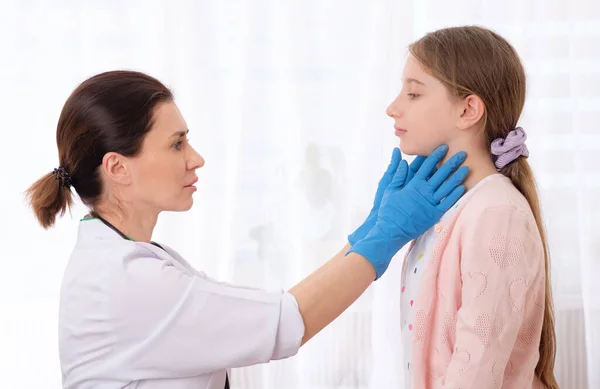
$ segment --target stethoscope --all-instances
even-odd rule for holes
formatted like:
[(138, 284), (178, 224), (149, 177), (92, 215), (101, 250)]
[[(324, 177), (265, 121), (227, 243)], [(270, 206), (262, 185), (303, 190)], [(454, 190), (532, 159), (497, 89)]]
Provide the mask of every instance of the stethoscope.
[[(113, 225), (109, 222), (94, 212), (90, 213), (91, 218), (95, 218), (99, 220), (103, 223), (108, 227), (110, 228), (120, 236), (126, 240), (132, 241), (134, 240), (130, 238), (123, 233)], [(230, 389), (228, 378), (228, 374), (226, 372), (226, 380), (224, 389)], [(166, 250), (161, 246), (158, 243), (150, 241), (150, 243), (166, 252)]]

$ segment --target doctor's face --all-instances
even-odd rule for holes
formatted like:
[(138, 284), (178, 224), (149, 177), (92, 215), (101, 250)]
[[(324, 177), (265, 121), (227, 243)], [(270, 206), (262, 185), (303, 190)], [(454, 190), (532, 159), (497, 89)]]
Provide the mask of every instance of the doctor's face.
[(197, 190), (194, 185), (197, 180), (195, 170), (203, 166), (205, 161), (188, 142), (187, 135), (188, 131), (186, 123), (175, 103), (171, 102), (165, 102), (156, 107), (153, 117), (153, 126), (144, 138), (140, 153), (128, 161), (130, 178), (129, 193), (128, 197), (133, 200), (135, 208), (151, 209), (155, 211), (182, 211), (190, 209), (193, 204), (192, 194)]

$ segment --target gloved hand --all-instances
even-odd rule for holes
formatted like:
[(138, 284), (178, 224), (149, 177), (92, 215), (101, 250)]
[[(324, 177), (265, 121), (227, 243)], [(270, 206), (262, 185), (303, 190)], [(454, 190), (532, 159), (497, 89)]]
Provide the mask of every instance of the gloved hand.
[(400, 175), (405, 178), (403, 185), (406, 185), (413, 177), (425, 160), (425, 156), (417, 156), (409, 166), (402, 158), (399, 148), (394, 148), (391, 160), (389, 165), (379, 182), (371, 211), (365, 220), (353, 233), (348, 236), (348, 241), (352, 246), (358, 241), (366, 236), (376, 223), (378, 211), (386, 189), (387, 189), (398, 169), (403, 169)]
[[(371, 262), (375, 269), (378, 279), (385, 271), (394, 255), (407, 243), (423, 234), (437, 222), (446, 211), (454, 205), (464, 192), (465, 188), (461, 184), (468, 172), (467, 166), (459, 167), (466, 157), (466, 153), (460, 152), (454, 155), (436, 171), (436, 167), (448, 151), (448, 147), (444, 145), (437, 148), (422, 164), (412, 179), (405, 185), (409, 170), (399, 167), (394, 177), (384, 193), (378, 213), (376, 223), (366, 236), (351, 247), (348, 253), (355, 252), (361, 255)], [(399, 163), (406, 164), (406, 160)]]

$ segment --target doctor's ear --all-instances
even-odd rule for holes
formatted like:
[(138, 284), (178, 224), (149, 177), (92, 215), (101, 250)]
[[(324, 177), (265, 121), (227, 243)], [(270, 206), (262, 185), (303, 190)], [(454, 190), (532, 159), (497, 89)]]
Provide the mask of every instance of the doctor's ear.
[(131, 178), (126, 166), (125, 161), (125, 157), (120, 154), (114, 152), (110, 152), (105, 154), (102, 160), (102, 168), (104, 173), (107, 180), (115, 182), (123, 185), (127, 185), (131, 182)]
[(460, 115), (458, 120), (457, 127), (462, 130), (471, 128), (478, 124), (481, 120), (485, 113), (485, 105), (482, 100), (479, 96), (473, 94), (466, 97), (457, 103)]

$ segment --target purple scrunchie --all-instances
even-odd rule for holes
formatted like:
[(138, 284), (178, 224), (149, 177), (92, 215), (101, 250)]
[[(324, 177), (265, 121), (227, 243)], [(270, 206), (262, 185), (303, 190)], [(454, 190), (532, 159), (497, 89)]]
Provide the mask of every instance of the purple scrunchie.
[(491, 152), (495, 157), (495, 164), (497, 169), (500, 170), (521, 156), (528, 157), (529, 155), (529, 151), (525, 143), (527, 136), (523, 128), (518, 127), (511, 131), (510, 131), (505, 139), (499, 138), (494, 140), (491, 144)]

